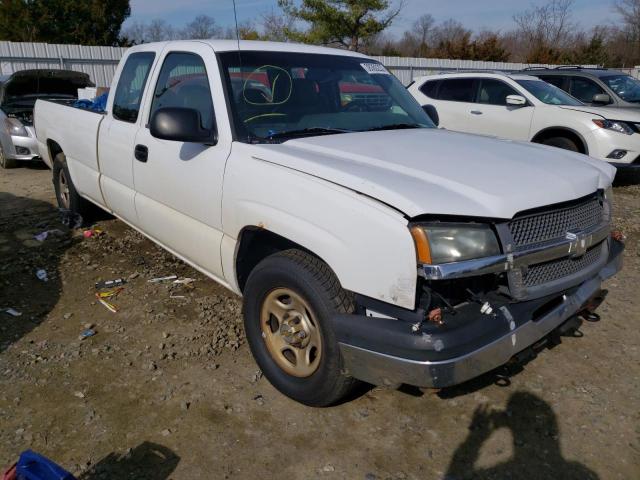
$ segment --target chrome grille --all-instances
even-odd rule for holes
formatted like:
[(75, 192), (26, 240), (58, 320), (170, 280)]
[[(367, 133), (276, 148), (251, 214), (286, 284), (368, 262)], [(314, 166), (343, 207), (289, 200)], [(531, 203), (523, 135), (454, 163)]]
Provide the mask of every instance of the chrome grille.
[(509, 224), (510, 231), (516, 248), (528, 247), (556, 239), (564, 238), (569, 231), (581, 231), (599, 225), (603, 219), (603, 207), (599, 198), (595, 195), (587, 199), (575, 204), (546, 211), (514, 218)]
[(527, 287), (533, 287), (567, 277), (575, 274), (597, 263), (606, 252), (602, 243), (590, 249), (582, 256), (578, 258), (572, 258), (568, 257), (539, 264), (530, 266), (523, 276), (523, 284)]

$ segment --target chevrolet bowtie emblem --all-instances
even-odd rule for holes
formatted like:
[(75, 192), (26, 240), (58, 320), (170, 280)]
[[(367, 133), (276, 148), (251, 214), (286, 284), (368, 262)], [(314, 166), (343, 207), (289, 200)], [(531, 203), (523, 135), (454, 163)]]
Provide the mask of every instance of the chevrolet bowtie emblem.
[(568, 253), (573, 257), (579, 257), (583, 256), (588, 248), (592, 242), (592, 235), (579, 232), (567, 232), (566, 239), (570, 241)]

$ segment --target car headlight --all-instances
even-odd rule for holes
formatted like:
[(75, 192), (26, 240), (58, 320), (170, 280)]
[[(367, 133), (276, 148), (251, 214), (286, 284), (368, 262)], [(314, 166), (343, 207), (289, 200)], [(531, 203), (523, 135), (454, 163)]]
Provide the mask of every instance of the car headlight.
[(416, 224), (411, 227), (411, 231), (416, 247), (418, 262), (424, 264), (437, 264), (461, 261), (497, 255), (501, 253), (497, 238), (492, 230), (488, 225), (474, 224)]
[(598, 127), (610, 130), (629, 135), (631, 135), (635, 133), (634, 129), (629, 126), (626, 122), (611, 120), (593, 119), (593, 123), (597, 125)]
[(14, 136), (18, 136), (27, 137), (29, 136), (27, 131), (23, 124), (19, 120), (15, 118), (7, 117), (5, 120), (5, 125), (10, 135)]

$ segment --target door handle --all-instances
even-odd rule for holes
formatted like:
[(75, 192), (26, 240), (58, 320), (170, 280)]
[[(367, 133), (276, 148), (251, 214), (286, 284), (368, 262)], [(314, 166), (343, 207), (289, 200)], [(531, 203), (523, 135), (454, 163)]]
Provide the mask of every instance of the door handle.
[(136, 144), (134, 151), (134, 155), (136, 159), (137, 160), (143, 163), (146, 163), (148, 159), (148, 147), (144, 145), (138, 144), (137, 146)]
[(484, 113), (481, 111), (474, 110), (470, 112), (471, 114), (476, 115), (481, 115)]

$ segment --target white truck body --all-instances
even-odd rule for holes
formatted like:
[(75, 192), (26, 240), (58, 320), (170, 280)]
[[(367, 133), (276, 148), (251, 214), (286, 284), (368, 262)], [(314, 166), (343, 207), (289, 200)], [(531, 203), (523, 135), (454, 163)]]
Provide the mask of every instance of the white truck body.
[[(182, 41), (134, 46), (120, 62), (104, 115), (49, 102), (37, 102), (35, 120), (41, 156), (52, 167), (55, 154), (63, 152), (77, 193), (118, 217), (194, 267), (241, 296), (246, 278), (239, 273), (239, 251), (246, 231), (268, 231), (323, 260), (335, 274), (343, 290), (407, 312), (418, 309), (421, 274), (416, 258), (416, 247), (409, 228), (415, 217), (470, 218), (507, 221), (520, 212), (579, 199), (609, 189), (616, 169), (580, 154), (533, 144), (503, 141), (430, 128), (412, 128), (297, 137), (281, 142), (239, 142), (229, 109), (229, 89), (221, 76), (220, 53), (237, 52), (238, 43), (225, 41)], [(206, 69), (218, 136), (215, 144), (172, 141), (154, 137), (149, 127), (154, 93), (164, 60), (173, 52), (188, 52), (201, 58)], [(114, 117), (114, 99), (125, 63), (133, 55), (146, 52), (155, 55), (140, 101), (139, 113), (133, 123)], [(241, 52), (270, 52), (355, 57), (364, 62), (373, 62), (360, 54), (311, 46), (241, 41)], [(389, 373), (362, 372), (352, 352), (342, 348), (348, 371), (359, 378), (380, 384)], [(149, 153), (140, 161), (137, 150), (142, 145)], [(394, 316), (380, 313), (379, 320)], [(411, 381), (401, 375), (398, 381)]]

